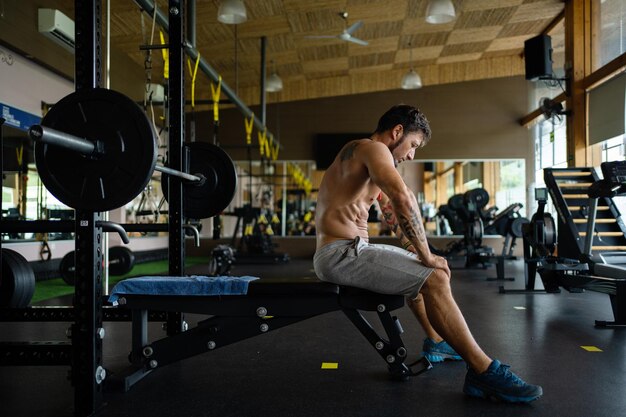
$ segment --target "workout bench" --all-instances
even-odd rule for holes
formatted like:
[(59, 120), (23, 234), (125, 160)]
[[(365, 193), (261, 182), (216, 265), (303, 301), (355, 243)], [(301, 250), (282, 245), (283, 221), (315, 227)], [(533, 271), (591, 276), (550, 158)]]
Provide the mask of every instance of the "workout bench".
[[(246, 295), (203, 295), (193, 291), (188, 295), (142, 295), (140, 289), (134, 293), (119, 293), (118, 308), (132, 310), (132, 350), (129, 357), (132, 365), (122, 376), (125, 391), (153, 370), (171, 363), (212, 350), (329, 312), (342, 310), (386, 362), (392, 379), (405, 380), (432, 368), (432, 364), (424, 357), (408, 365), (404, 363), (408, 353), (401, 338), (402, 329), (398, 319), (390, 313), (404, 306), (404, 297), (399, 295), (383, 295), (355, 288), (340, 286), (313, 279), (283, 280), (260, 279), (250, 282)], [(211, 315), (189, 330), (148, 343), (148, 314), (150, 310)], [(360, 311), (376, 311), (387, 337), (381, 337)], [(420, 368), (416, 370), (410, 369), (419, 364)]]

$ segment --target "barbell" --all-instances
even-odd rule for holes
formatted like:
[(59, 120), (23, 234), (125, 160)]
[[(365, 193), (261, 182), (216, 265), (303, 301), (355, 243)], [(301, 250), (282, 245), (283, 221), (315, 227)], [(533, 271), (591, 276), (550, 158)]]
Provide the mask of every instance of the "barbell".
[(188, 165), (194, 170), (194, 174), (155, 164), (158, 150), (156, 136), (152, 124), (142, 109), (131, 99), (116, 91), (100, 88), (79, 90), (66, 96), (54, 105), (38, 125), (30, 126), (29, 133), (35, 144), (35, 161), (40, 178), (48, 190), (60, 201), (72, 208), (88, 211), (108, 211), (123, 206), (132, 200), (144, 190), (155, 171), (163, 172), (162, 182), (168, 181), (170, 175), (183, 179), (183, 211), (187, 217), (204, 218), (219, 214), (232, 201), (237, 185), (236, 169), (230, 157), (220, 148), (209, 143), (197, 142), (185, 144), (183, 155), (187, 155)]

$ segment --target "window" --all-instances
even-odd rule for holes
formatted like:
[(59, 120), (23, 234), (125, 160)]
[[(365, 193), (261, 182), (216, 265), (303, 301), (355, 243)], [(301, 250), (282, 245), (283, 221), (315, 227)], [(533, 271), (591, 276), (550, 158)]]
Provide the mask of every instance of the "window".
[(484, 163), (480, 162), (471, 161), (463, 165), (463, 173), (464, 189), (469, 190), (483, 187), (483, 164)]
[(500, 162), (500, 186), (495, 195), (495, 203), (499, 210), (502, 210), (514, 203), (520, 203), (526, 206), (526, 200), (525, 161), (521, 159), (519, 160), (508, 160)]
[(607, 140), (601, 143), (602, 155), (602, 162), (624, 160), (626, 155), (625, 148), (626, 140), (626, 136), (622, 135), (622, 136)]
[(596, 68), (603, 66), (620, 55), (626, 52), (626, 2), (623, 0), (602, 0), (597, 2), (600, 8), (599, 13), (600, 27), (597, 32), (599, 35), (599, 45), (598, 64)]
[[(601, 142), (601, 148), (602, 162), (624, 160), (626, 159), (626, 135), (621, 136)], [(626, 215), (626, 196), (618, 196), (613, 199), (623, 217)]]
[(564, 116), (560, 120), (555, 117), (550, 120), (546, 120), (538, 123), (536, 127), (535, 152), (535, 182), (537, 187), (544, 186), (543, 173), (543, 169), (552, 167), (559, 168), (567, 167), (567, 153), (566, 132)]

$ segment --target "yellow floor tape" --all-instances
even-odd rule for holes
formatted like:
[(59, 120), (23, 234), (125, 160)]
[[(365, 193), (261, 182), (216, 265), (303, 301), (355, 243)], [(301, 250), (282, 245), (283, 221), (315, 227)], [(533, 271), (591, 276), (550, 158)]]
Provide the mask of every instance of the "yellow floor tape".
[(338, 369), (338, 363), (331, 363), (323, 362), (321, 366), (321, 369)]
[(589, 352), (602, 352), (602, 350), (595, 346), (579, 346), (583, 349)]

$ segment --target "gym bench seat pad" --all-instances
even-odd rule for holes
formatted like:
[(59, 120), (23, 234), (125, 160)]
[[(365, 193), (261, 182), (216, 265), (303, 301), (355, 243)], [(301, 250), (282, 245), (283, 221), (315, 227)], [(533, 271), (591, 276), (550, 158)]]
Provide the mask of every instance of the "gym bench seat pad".
[(177, 277), (165, 276), (151, 276), (131, 278), (121, 281), (115, 285), (110, 294), (109, 300), (113, 305), (117, 305), (120, 295), (157, 295), (162, 296), (173, 295), (196, 296), (244, 295), (247, 294), (249, 282), (260, 279), (258, 277), (246, 276), (239, 277), (229, 276), (210, 277), (208, 276), (197, 276), (192, 276)]

